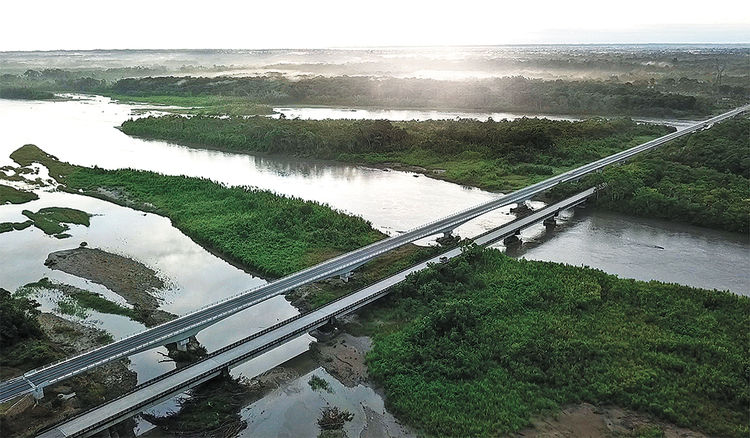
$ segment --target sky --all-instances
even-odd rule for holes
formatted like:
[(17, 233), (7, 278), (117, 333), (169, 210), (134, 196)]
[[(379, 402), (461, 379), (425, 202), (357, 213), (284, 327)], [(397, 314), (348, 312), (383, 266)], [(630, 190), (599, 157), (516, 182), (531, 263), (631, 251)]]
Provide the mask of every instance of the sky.
[(724, 0), (701, 1), (683, 0), (635, 0), (619, 1), (569, 0), (483, 1), (475, 0), (433, 1), (385, 0), (284, 0), (280, 1), (172, 0), (131, 0), (124, 2), (38, 0), (5, 2), (1, 7), (0, 51), (37, 50), (225, 48), (230, 49), (474, 45), (575, 43), (750, 43), (750, 1)]

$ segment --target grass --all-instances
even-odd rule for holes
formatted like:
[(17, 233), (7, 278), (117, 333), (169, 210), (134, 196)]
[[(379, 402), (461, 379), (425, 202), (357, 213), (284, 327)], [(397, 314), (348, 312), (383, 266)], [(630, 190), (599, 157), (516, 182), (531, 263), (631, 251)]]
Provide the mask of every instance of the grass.
[(323, 390), (329, 393), (334, 393), (329, 383), (325, 379), (321, 378), (316, 375), (313, 375), (308, 382), (309, 385), (314, 391)]
[(86, 310), (89, 309), (103, 313), (121, 315), (134, 320), (140, 320), (138, 313), (132, 309), (110, 301), (97, 293), (78, 288), (73, 286), (53, 281), (45, 277), (36, 282), (30, 283), (23, 286), (16, 294), (20, 296), (28, 296), (32, 294), (37, 290), (44, 289), (58, 291), (64, 294), (64, 298), (59, 300), (57, 304), (60, 311), (65, 314), (76, 316), (83, 318), (87, 316)]
[(60, 207), (47, 207), (41, 209), (35, 213), (28, 210), (23, 210), (22, 214), (30, 219), (33, 223), (33, 225), (41, 230), (46, 234), (61, 238), (71, 237), (63, 232), (70, 229), (66, 224), (76, 224), (90, 226), (90, 214), (76, 209)]
[(0, 223), (0, 233), (8, 232), (16, 230), (22, 230), (27, 228), (33, 224), (33, 221), (29, 220), (22, 222), (4, 222)]
[(34, 200), (39, 199), (38, 195), (30, 191), (20, 190), (6, 185), (0, 184), (0, 205), (9, 203), (14, 204), (20, 204), (28, 202)]
[(269, 115), (274, 113), (272, 106), (254, 102), (240, 97), (211, 95), (193, 96), (159, 95), (139, 96), (131, 96), (115, 94), (105, 94), (114, 99), (126, 102), (142, 103), (178, 107), (183, 107), (178, 109), (170, 108), (158, 108), (168, 112), (187, 114), (208, 115)]
[(552, 263), (510, 259), (498, 251), (473, 249), (452, 261), (411, 276), (382, 301), (361, 314), (364, 332), (374, 337), (373, 349), (368, 355), (368, 371), (384, 387), (389, 405), (398, 417), (434, 436), (496, 436), (512, 433), (528, 425), (531, 417), (574, 403), (610, 404), (647, 413), (680, 426), (722, 436), (748, 436), (747, 409), (750, 399), (750, 385), (746, 376), (750, 318), (750, 299), (725, 292), (703, 290), (679, 285), (621, 279), (596, 270)]
[[(382, 238), (383, 234), (374, 230), (368, 222), (358, 217), (353, 217), (318, 203), (280, 196), (271, 192), (247, 187), (227, 187), (206, 179), (162, 175), (151, 172), (128, 170), (105, 170), (80, 167), (62, 163), (35, 146), (25, 145), (10, 156), (20, 164), (38, 161), (50, 169), (50, 173), (70, 190), (100, 196), (97, 189), (105, 188), (125, 195), (130, 205), (158, 213), (170, 218), (174, 226), (200, 244), (253, 271), (267, 276), (278, 277), (292, 273), (335, 255), (364, 246)], [(66, 219), (77, 217), (69, 212)]]

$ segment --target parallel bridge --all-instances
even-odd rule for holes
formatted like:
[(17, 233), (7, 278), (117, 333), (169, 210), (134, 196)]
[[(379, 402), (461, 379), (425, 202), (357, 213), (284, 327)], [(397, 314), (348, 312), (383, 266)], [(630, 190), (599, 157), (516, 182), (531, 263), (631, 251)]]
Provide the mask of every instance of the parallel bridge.
[(748, 110), (750, 104), (736, 109), (632, 148), (585, 165), (503, 196), (418, 227), (399, 235), (390, 237), (250, 290), (238, 294), (158, 326), (68, 359), (25, 373), (23, 377), (0, 383), (0, 403), (31, 392), (37, 397), (43, 396), (43, 388), (106, 363), (146, 350), (173, 342), (181, 342), (205, 328), (260, 302), (312, 282), (347, 273), (385, 253), (401, 246), (432, 235), (449, 232), (466, 222), (491, 211), (511, 204), (525, 201), (561, 183), (575, 180), (610, 165), (627, 160), (640, 153), (657, 147), (671, 140), (710, 126)]

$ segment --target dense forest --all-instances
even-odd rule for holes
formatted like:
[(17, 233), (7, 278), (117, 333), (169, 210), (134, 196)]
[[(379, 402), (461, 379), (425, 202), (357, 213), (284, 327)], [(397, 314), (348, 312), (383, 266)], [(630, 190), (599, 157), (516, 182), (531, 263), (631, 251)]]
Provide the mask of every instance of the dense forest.
[[(393, 108), (448, 108), (493, 111), (513, 111), (539, 113), (660, 116), (705, 115), (713, 109), (713, 101), (690, 94), (680, 94), (678, 84), (688, 88), (689, 78), (681, 82), (669, 81), (663, 92), (650, 83), (638, 84), (609, 81), (548, 81), (518, 77), (510, 77), (465, 81), (356, 77), (314, 77), (292, 80), (281, 77), (260, 76), (240, 78), (165, 77), (124, 79), (112, 84), (111, 91), (116, 94), (128, 96), (168, 95), (189, 96), (216, 95), (240, 97), (259, 103), (364, 106), (377, 106)], [(723, 98), (742, 99), (749, 93), (744, 87), (730, 87), (721, 91)]]
[(127, 134), (237, 152), (256, 153), (277, 153), (371, 164), (401, 164), (419, 166), (440, 172), (439, 177), (455, 182), (499, 190), (517, 188), (570, 167), (588, 162), (620, 150), (636, 141), (643, 141), (667, 133), (669, 128), (639, 124), (627, 119), (592, 119), (576, 122), (531, 118), (483, 122), (474, 120), (391, 122), (383, 120), (290, 120), (259, 117), (231, 117), (227, 118), (166, 116), (149, 117), (126, 121), (121, 128)]
[(748, 139), (750, 135), (750, 118), (735, 118), (674, 141), (627, 164), (606, 169), (603, 173), (588, 177), (578, 183), (557, 189), (553, 196), (562, 196), (596, 184), (606, 184), (594, 202), (597, 206), (629, 214), (674, 220), (731, 231), (746, 233), (750, 232), (750, 157), (748, 153)]
[(607, 79), (550, 80), (516, 75), (483, 79), (449, 80), (371, 76), (304, 76), (292, 78), (277, 74), (237, 77), (233, 76), (205, 77), (178, 76), (136, 77), (103, 76), (114, 78), (109, 80), (83, 76), (84, 72), (56, 69), (28, 70), (22, 74), (0, 74), (0, 87), (10, 90), (31, 89), (41, 92), (80, 92), (108, 95), (120, 98), (163, 100), (169, 98), (197, 99), (222, 98), (231, 103), (253, 109), (258, 105), (304, 105), (371, 106), (394, 108), (435, 108), (468, 110), (589, 115), (612, 115), (664, 117), (703, 116), (719, 109), (742, 104), (750, 94), (750, 88), (741, 80), (703, 80), (692, 77), (662, 77), (624, 81), (614, 77)]
[(6, 99), (27, 100), (47, 100), (52, 99), (56, 96), (52, 93), (31, 88), (17, 87), (12, 88), (0, 88), (0, 98)]
[(621, 279), (596, 270), (551, 263), (512, 259), (495, 250), (471, 248), (448, 264), (439, 264), (411, 276), (361, 317), (369, 333), (374, 336), (374, 346), (368, 357), (368, 371), (384, 388), (390, 408), (402, 419), (434, 436), (501, 436), (528, 426), (531, 416), (578, 402), (614, 405), (647, 413), (678, 425), (717, 435), (740, 437), (748, 434), (747, 415), (750, 393), (746, 371), (750, 299), (727, 292), (701, 290), (679, 285)]

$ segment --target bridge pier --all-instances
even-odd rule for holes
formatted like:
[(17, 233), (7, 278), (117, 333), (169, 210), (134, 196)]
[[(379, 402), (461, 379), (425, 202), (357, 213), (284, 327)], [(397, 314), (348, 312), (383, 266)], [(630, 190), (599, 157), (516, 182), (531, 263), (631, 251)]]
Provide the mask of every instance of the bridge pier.
[(517, 230), (514, 234), (508, 237), (503, 240), (503, 244), (508, 248), (516, 247), (521, 245), (521, 241), (519, 237), (520, 235), (520, 230)]
[(176, 343), (176, 347), (178, 351), (183, 352), (187, 352), (187, 349), (190, 339), (189, 337), (182, 340), (177, 341)]
[(514, 214), (515, 215), (517, 219), (523, 218), (523, 217), (527, 216), (533, 212), (528, 206), (525, 202), (522, 202), (517, 203), (516, 207), (514, 207), (510, 209), (510, 213)]
[(349, 271), (339, 275), (339, 277), (342, 281), (347, 282), (348, 282), (351, 277), (353, 276), (353, 271)]
[(552, 216), (547, 218), (543, 221), (543, 225), (548, 229), (546, 230), (550, 230), (555, 228), (557, 224), (555, 217), (556, 216)]

